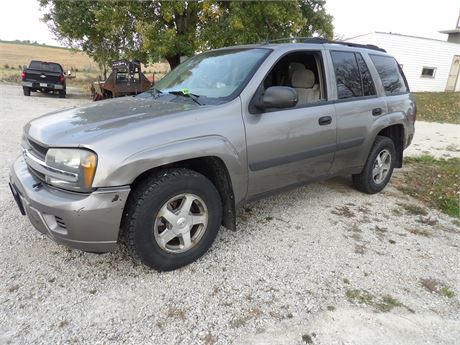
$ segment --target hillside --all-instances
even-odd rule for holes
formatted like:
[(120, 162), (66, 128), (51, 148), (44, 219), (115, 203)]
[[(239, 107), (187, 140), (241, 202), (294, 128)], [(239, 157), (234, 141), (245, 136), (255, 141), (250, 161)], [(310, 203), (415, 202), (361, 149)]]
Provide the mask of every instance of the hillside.
[(19, 65), (28, 65), (30, 61), (34, 59), (40, 60), (57, 62), (61, 64), (65, 70), (70, 69), (70, 67), (76, 68), (80, 71), (98, 71), (99, 69), (94, 60), (85, 54), (85, 53), (64, 48), (21, 43), (0, 41), (0, 68), (5, 69), (6, 65), (17, 70)]

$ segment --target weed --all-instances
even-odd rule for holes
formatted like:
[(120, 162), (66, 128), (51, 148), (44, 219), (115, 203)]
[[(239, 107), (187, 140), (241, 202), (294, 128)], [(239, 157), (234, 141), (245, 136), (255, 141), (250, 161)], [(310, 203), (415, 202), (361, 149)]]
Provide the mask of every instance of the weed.
[(396, 244), (396, 241), (391, 239), (389, 241), (390, 244)]
[(350, 283), (349, 279), (345, 278), (343, 278), (343, 283), (347, 284), (351, 284)]
[(355, 217), (355, 213), (347, 206), (343, 206), (339, 207), (336, 207), (335, 210), (332, 211), (332, 213), (337, 215), (347, 217), (345, 218), (350, 218)]
[(69, 321), (65, 319), (63, 320), (62, 320), (58, 323), (57, 327), (60, 328), (62, 328), (68, 325), (69, 323)]
[(414, 313), (414, 310), (406, 306), (395, 298), (389, 295), (385, 295), (379, 298), (380, 297), (375, 296), (366, 290), (362, 289), (352, 289), (346, 291), (346, 296), (349, 301), (354, 303), (366, 305), (372, 307), (377, 311), (382, 312), (387, 312), (391, 311), (394, 307), (402, 307), (409, 311), (409, 312)]
[(448, 298), (450, 298), (454, 297), (455, 293), (447, 286), (443, 286), (440, 290), (440, 294)]
[(398, 208), (394, 208), (393, 210), (392, 208), (392, 213), (397, 216), (400, 216), (404, 213)]
[(368, 305), (370, 306), (374, 304), (374, 296), (366, 290), (360, 289), (351, 289), (346, 291), (346, 296), (349, 301), (358, 303), (359, 304), (363, 304)]
[(167, 312), (167, 316), (170, 317), (182, 320), (185, 320), (186, 318), (186, 313), (183, 309), (175, 307), (170, 307)]
[(326, 307), (328, 311), (334, 311), (336, 308), (333, 306), (328, 306)]
[(401, 204), (401, 205), (407, 213), (411, 214), (412, 215), (426, 215), (429, 213), (422, 207), (417, 205), (411, 204)]
[(388, 312), (392, 310), (393, 308), (398, 307), (404, 307), (404, 305), (396, 299), (389, 295), (387, 295), (382, 298), (381, 302), (380, 302), (375, 305), (376, 309), (377, 309), (382, 312)]
[(313, 344), (313, 340), (311, 336), (309, 334), (305, 334), (303, 335), (302, 336), (302, 340), (303, 340), (305, 344)]

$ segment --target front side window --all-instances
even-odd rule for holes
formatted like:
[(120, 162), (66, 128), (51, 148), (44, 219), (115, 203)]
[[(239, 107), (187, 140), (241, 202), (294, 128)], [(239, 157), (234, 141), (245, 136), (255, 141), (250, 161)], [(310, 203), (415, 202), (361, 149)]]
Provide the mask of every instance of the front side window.
[(254, 71), (271, 51), (270, 49), (256, 48), (254, 49), (231, 49), (212, 51), (197, 55), (187, 60), (169, 73), (162, 79), (155, 84), (154, 88), (164, 94), (180, 91), (187, 93), (193, 94), (200, 97), (200, 101), (205, 100), (209, 101), (213, 100), (225, 99), (231, 96), (244, 85), (251, 76)]
[(408, 92), (408, 88), (403, 76), (400, 68), (395, 59), (391, 57), (387, 56), (379, 55), (375, 55), (371, 54), (370, 56), (376, 68), (382, 82), (386, 95), (390, 95), (403, 93)]
[(356, 57), (353, 52), (331, 51), (331, 56), (333, 63), (337, 86), (338, 99), (344, 99), (363, 96), (363, 90), (361, 82), (361, 76)]
[(283, 56), (272, 68), (265, 78), (262, 84), (265, 91), (268, 87), (279, 86), (286, 86), (294, 88), (298, 95), (298, 101), (297, 106), (304, 106), (316, 102), (322, 101), (326, 99), (322, 74), (322, 66), (321, 53), (318, 51), (297, 51)]

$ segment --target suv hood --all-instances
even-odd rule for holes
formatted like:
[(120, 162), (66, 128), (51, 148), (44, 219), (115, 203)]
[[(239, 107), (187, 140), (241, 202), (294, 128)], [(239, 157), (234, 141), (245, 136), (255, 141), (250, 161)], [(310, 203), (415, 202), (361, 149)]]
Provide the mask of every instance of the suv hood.
[(83, 143), (89, 145), (98, 137), (123, 133), (131, 129), (141, 127), (157, 118), (176, 113), (180, 113), (196, 109), (198, 105), (186, 103), (167, 102), (151, 97), (124, 97), (116, 99), (97, 102), (81, 107), (74, 107), (50, 113), (30, 121), (24, 128), (25, 133), (32, 138), (48, 146), (78, 146)]

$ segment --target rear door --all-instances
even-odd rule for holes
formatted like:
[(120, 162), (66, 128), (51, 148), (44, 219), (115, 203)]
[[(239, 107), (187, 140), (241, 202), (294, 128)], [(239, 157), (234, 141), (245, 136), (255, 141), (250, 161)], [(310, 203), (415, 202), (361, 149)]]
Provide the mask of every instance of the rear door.
[(343, 50), (330, 50), (328, 56), (332, 67), (329, 73), (332, 73), (331, 79), (335, 81), (333, 89), (335, 100), (334, 104), (337, 118), (337, 149), (333, 168), (333, 172), (361, 166), (366, 154), (364, 143), (369, 136), (374, 119), (387, 113), (387, 106), (384, 95), (378, 95), (375, 85), (368, 66), (367, 56), (358, 51), (343, 48)]

